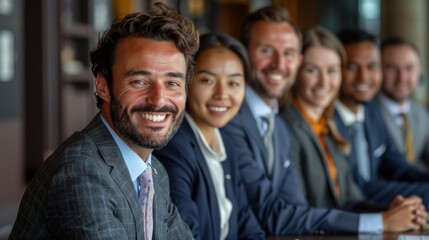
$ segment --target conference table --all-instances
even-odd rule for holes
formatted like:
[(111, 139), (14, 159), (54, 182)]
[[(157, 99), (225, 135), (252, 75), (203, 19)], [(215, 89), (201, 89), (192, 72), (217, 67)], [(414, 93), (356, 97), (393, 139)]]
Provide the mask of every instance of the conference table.
[(396, 233), (371, 234), (358, 234), (360, 235), (352, 234), (333, 234), (319, 235), (287, 236), (269, 236), (266, 240), (328, 240), (326, 239), (333, 240), (429, 240), (429, 229), (426, 229), (419, 231)]

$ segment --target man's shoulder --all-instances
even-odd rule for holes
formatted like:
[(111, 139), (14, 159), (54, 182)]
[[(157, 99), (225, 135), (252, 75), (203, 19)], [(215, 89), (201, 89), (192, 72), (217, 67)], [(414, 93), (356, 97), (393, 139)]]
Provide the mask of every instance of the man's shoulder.
[(410, 105), (410, 110), (411, 112), (415, 112), (423, 115), (428, 116), (428, 108), (426, 107), (420, 102), (416, 100), (411, 100)]

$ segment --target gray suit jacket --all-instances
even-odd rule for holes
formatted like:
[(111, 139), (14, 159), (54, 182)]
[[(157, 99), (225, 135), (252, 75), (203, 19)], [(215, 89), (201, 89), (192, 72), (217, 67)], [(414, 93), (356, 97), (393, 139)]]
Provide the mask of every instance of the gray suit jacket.
[(292, 148), (292, 158), (299, 172), (303, 182), (305, 195), (311, 206), (333, 208), (344, 208), (353, 209), (355, 205), (363, 200), (363, 196), (357, 184), (354, 180), (347, 163), (344, 154), (335, 145), (332, 139), (327, 136), (325, 140), (330, 153), (336, 167), (340, 191), (340, 195), (336, 196), (333, 182), (330, 177), (329, 169), (321, 146), (317, 137), (314, 133), (309, 125), (297, 109), (293, 105), (289, 105), (281, 114), (282, 118), (286, 121), (290, 128)]
[[(429, 115), (427, 110), (424, 106), (417, 102), (411, 99), (410, 114), (410, 119), (409, 126), (412, 130), (413, 136), (413, 142), (416, 155), (415, 162), (417, 165), (422, 167), (427, 170), (429, 166)], [(396, 124), (395, 119), (388, 111), (379, 97), (377, 97), (375, 101), (381, 112), (384, 121), (390, 134), (399, 150), (404, 154), (404, 140), (403, 136), (402, 129)]]
[[(29, 184), (22, 200), (17, 219), (9, 239), (143, 239), (143, 225), (139, 200), (125, 163), (120, 151), (108, 130), (101, 121), (100, 115), (97, 115), (83, 131), (76, 133), (63, 143), (47, 160)], [(176, 208), (171, 202), (169, 192), (169, 181), (165, 170), (158, 160), (153, 157), (152, 162), (155, 193), (154, 200), (154, 226), (153, 239), (192, 239), (192, 235), (187, 225), (182, 221)]]

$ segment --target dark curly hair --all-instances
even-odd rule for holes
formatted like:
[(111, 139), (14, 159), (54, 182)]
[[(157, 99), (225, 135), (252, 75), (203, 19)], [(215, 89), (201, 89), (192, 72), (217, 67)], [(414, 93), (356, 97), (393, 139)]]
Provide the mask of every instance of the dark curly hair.
[[(129, 14), (122, 18), (113, 21), (110, 28), (100, 34), (97, 46), (90, 51), (90, 58), (92, 65), (92, 71), (95, 77), (99, 73), (104, 76), (111, 92), (112, 86), (112, 67), (115, 57), (115, 51), (118, 44), (122, 39), (131, 36), (141, 37), (161, 41), (173, 41), (178, 50), (184, 54), (187, 67), (186, 84), (192, 79), (194, 63), (193, 56), (198, 49), (199, 45), (199, 35), (198, 31), (192, 22), (188, 19), (180, 15), (172, 8), (160, 2), (153, 4), (148, 12), (140, 13), (135, 13)], [(102, 101), (96, 94), (97, 105), (100, 109)]]

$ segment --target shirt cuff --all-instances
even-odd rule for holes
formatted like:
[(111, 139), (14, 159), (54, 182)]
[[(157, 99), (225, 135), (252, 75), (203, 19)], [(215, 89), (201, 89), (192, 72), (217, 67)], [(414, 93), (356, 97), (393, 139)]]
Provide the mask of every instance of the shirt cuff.
[(382, 214), (378, 213), (369, 213), (371, 214), (365, 213), (367, 214), (360, 214), (359, 219), (359, 233), (377, 233), (381, 234), (383, 231), (383, 221)]

